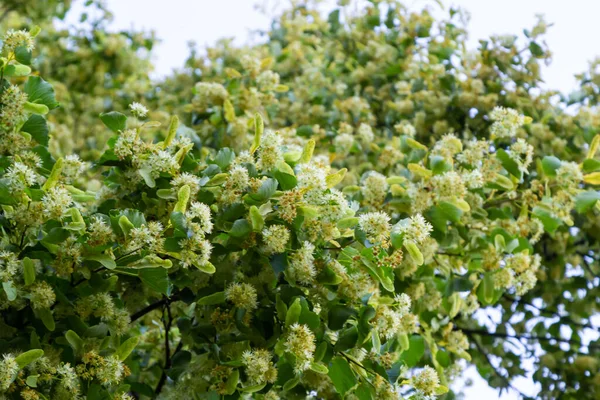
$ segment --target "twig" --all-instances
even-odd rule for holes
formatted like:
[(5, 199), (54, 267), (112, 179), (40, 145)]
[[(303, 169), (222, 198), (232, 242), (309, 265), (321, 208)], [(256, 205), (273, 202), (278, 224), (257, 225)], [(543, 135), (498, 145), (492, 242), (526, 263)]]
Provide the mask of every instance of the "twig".
[(488, 354), (483, 347), (479, 342), (470, 332), (463, 330), (466, 334), (469, 337), (470, 341), (474, 343), (478, 350), (484, 357), (484, 358), (493, 370), (496, 375), (505, 382), (507, 388), (509, 388), (517, 392), (520, 396), (524, 398), (528, 397), (513, 386), (508, 377), (503, 374), (495, 367), (490, 358)]
[(554, 341), (576, 345), (582, 347), (588, 347), (591, 349), (600, 349), (600, 345), (595, 345), (591, 344), (585, 345), (582, 343), (572, 339), (567, 339), (552, 337), (546, 337), (530, 335), (526, 334), (516, 335), (512, 335), (507, 333), (495, 332), (490, 332), (482, 330), (477, 330), (466, 328), (458, 327), (456, 328), (461, 330), (467, 334), (471, 334), (504, 338), (510, 338), (522, 340), (549, 341), (547, 342)]
[(166, 297), (158, 301), (147, 306), (139, 311), (132, 314), (130, 318), (132, 323), (150, 312), (166, 304), (176, 301), (180, 300), (180, 293), (176, 291), (170, 298)]

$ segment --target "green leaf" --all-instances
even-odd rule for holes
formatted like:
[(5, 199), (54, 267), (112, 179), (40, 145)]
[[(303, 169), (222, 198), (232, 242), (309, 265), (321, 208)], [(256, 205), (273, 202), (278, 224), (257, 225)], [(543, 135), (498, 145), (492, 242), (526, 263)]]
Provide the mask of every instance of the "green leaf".
[(54, 331), (55, 329), (55, 322), (53, 316), (52, 311), (46, 308), (42, 308), (42, 309), (35, 310), (38, 317), (43, 323), (46, 328), (50, 331)]
[(110, 398), (109, 394), (103, 387), (98, 384), (91, 384), (87, 392), (87, 400), (105, 400)]
[(49, 108), (45, 105), (43, 104), (39, 104), (30, 102), (26, 102), (23, 107), (26, 112), (33, 114), (45, 115), (49, 112)]
[(562, 220), (558, 218), (553, 216), (551, 212), (544, 208), (537, 206), (532, 209), (533, 216), (537, 218), (543, 223), (545, 231), (552, 234), (563, 224)]
[(523, 174), (519, 167), (518, 163), (503, 149), (497, 149), (496, 156), (501, 163), (504, 168), (511, 174), (516, 177), (520, 180)]
[(300, 376), (295, 376), (295, 377), (287, 381), (283, 386), (283, 391), (285, 392), (290, 390), (297, 386), (300, 382)]
[(419, 267), (421, 265), (424, 263), (424, 259), (422, 254), (415, 243), (411, 242), (405, 242), (404, 245), (411, 257)]
[(112, 112), (104, 113), (100, 114), (100, 118), (106, 127), (107, 127), (113, 132), (117, 133), (126, 129), (126, 124), (127, 118), (124, 114), (114, 111), (110, 111)]
[(232, 395), (236, 390), (239, 380), (239, 371), (238, 369), (234, 369), (227, 380), (225, 384), (224, 393), (228, 395)]
[(357, 225), (358, 225), (359, 218), (357, 217), (346, 217), (348, 218), (343, 218), (337, 221), (337, 228), (341, 230), (350, 229), (348, 228), (353, 228)]
[(19, 367), (22, 369), (31, 363), (38, 359), (44, 355), (44, 351), (40, 349), (32, 349), (21, 354), (15, 358), (15, 360)]
[(464, 212), (458, 207), (454, 203), (443, 201), (438, 204), (439, 209), (443, 212), (447, 219), (452, 222), (457, 223), (461, 220), (460, 219)]
[(438, 395), (442, 395), (448, 392), (449, 390), (449, 388), (443, 385), (438, 385), (438, 386), (435, 391), (435, 394)]
[(289, 174), (278, 169), (277, 169), (273, 171), (273, 175), (277, 180), (281, 186), (282, 190), (289, 190), (294, 188), (297, 184), (297, 179), (295, 175)]
[(129, 219), (126, 215), (121, 215), (118, 220), (118, 224), (121, 229), (121, 230), (125, 236), (128, 236), (130, 231), (135, 228), (135, 226)]
[(26, 286), (32, 284), (35, 280), (35, 270), (33, 261), (28, 257), (23, 258), (24, 278), (24, 282)]
[(150, 288), (158, 292), (163, 294), (168, 295), (169, 289), (169, 281), (168, 277), (167, 270), (163, 268), (144, 268), (139, 270), (138, 275), (144, 284)]
[(39, 375), (29, 375), (26, 380), (26, 384), (30, 387), (34, 387), (33, 388), (37, 387), (37, 382)]
[(38, 104), (42, 104), (46, 106), (51, 110), (58, 107), (59, 103), (56, 101), (55, 96), (54, 90), (51, 84), (50, 84), (41, 78), (37, 76), (30, 76), (24, 88), (25, 93), (27, 93), (29, 102)]
[(439, 349), (436, 355), (436, 360), (442, 367), (447, 368), (450, 364), (451, 362), (449, 354), (445, 351)]
[(79, 353), (83, 347), (83, 341), (76, 332), (70, 330), (66, 332), (65, 337), (73, 349), (76, 353)]
[(451, 170), (452, 166), (447, 162), (446, 161), (444, 157), (435, 155), (437, 156), (434, 156), (430, 157), (430, 169), (432, 170), (433, 174), (434, 175), (438, 175)]
[(289, 308), (285, 318), (285, 326), (288, 327), (298, 322), (302, 311), (302, 307), (301, 305), (300, 298), (296, 298), (292, 304)]
[(328, 313), (328, 324), (329, 328), (333, 330), (337, 330), (342, 329), (346, 321), (351, 317), (357, 315), (355, 308), (342, 305), (335, 305), (331, 307)]
[(173, 211), (170, 216), (170, 221), (174, 228), (179, 231), (186, 235), (188, 230), (186, 217), (185, 217), (184, 213), (176, 211)]
[(217, 292), (207, 296), (200, 298), (197, 302), (198, 305), (213, 305), (225, 303), (226, 299), (225, 293), (226, 292), (222, 291), (221, 292)]
[(336, 355), (331, 361), (331, 366), (330, 364), (328, 375), (332, 381), (335, 388), (338, 393), (343, 396), (353, 387), (357, 384), (357, 379), (345, 358)]
[(340, 9), (334, 9), (328, 16), (328, 22), (330, 25), (330, 30), (333, 34), (334, 33), (340, 28)]
[(225, 170), (233, 161), (235, 157), (235, 154), (231, 149), (227, 148), (221, 148), (218, 152), (215, 158), (215, 164), (216, 164), (222, 169), (220, 170)]
[(296, 134), (299, 136), (306, 137), (310, 137), (314, 134), (313, 127), (312, 125), (301, 125), (303, 126), (299, 126), (296, 130)]
[(334, 351), (339, 352), (344, 351), (353, 348), (356, 344), (358, 340), (358, 330), (356, 326), (353, 326), (343, 331), (342, 331), (339, 337), (334, 346)]
[(575, 199), (575, 208), (578, 213), (585, 213), (596, 205), (597, 201), (600, 200), (600, 192), (596, 191), (589, 191), (583, 192), (578, 194)]
[(8, 186), (6, 182), (6, 180), (0, 180), (0, 204), (10, 205), (16, 203), (16, 200)]
[(257, 193), (261, 200), (267, 200), (271, 198), (275, 192), (277, 188), (277, 181), (273, 179), (269, 178), (268, 177), (262, 184)]
[(230, 229), (229, 234), (233, 237), (239, 238), (243, 237), (247, 235), (251, 232), (252, 228), (249, 222), (245, 219), (239, 219), (234, 222), (234, 223), (231, 230)]
[(582, 171), (586, 174), (588, 174), (592, 172), (600, 171), (600, 160), (592, 159), (585, 159), (582, 166)]
[(258, 232), (262, 231), (265, 222), (258, 208), (254, 205), (253, 204), (250, 208), (249, 212), (252, 225), (252, 229), (254, 232)]
[(136, 336), (128, 339), (121, 344), (118, 348), (115, 354), (116, 354), (117, 358), (122, 361), (125, 361), (137, 345), (139, 342), (139, 338), (140, 337)]
[(36, 140), (40, 144), (47, 147), (49, 140), (49, 132), (45, 118), (40, 115), (34, 114), (29, 117), (29, 118), (21, 128), (21, 131), (29, 133), (35, 141)]
[(557, 157), (551, 156), (547, 156), (542, 159), (542, 169), (545, 175), (551, 177), (555, 177), (556, 175), (556, 170), (561, 167), (561, 162)]
[(90, 255), (85, 257), (84, 259), (98, 262), (104, 266), (106, 268), (111, 270), (116, 268), (117, 266), (115, 261), (110, 255), (106, 254), (98, 254), (96, 255)]
[(255, 151), (259, 148), (263, 132), (264, 132), (264, 122), (261, 115), (257, 112), (255, 115), (254, 121), (255, 133), (253, 141), (253, 143), (250, 150), (250, 154), (254, 154)]
[(25, 65), (20, 65), (10, 64), (4, 67), (4, 71), (3, 73), (4, 77), (14, 77), (12, 76), (18, 77), (27, 76), (31, 73), (31, 69), (30, 67)]
[(489, 272), (485, 273), (481, 282), (477, 290), (477, 294), (478, 298), (483, 305), (490, 305), (494, 302), (495, 288), (493, 274)]
[(215, 267), (212, 263), (208, 262), (204, 264), (202, 264), (194, 263), (194, 266), (201, 271), (208, 274), (212, 274), (216, 272), (216, 268)]
[(154, 177), (152, 175), (152, 170), (149, 168), (142, 168), (138, 170), (138, 174), (144, 179), (144, 181), (148, 187), (153, 188), (157, 185), (156, 184)]
[(241, 392), (248, 393), (254, 393), (259, 391), (263, 389), (266, 385), (266, 383), (264, 383), (262, 384), (254, 385), (245, 387), (240, 389)]
[(417, 365), (417, 364), (423, 356), (425, 351), (425, 346), (423, 337), (418, 335), (412, 335), (409, 341), (409, 348), (401, 354), (400, 360), (405, 363), (409, 367), (413, 367)]
[(324, 364), (316, 362), (312, 362), (310, 366), (310, 369), (315, 372), (321, 374), (328, 374), (329, 370), (328, 369)]
[(17, 297), (17, 290), (14, 286), (12, 281), (6, 281), (2, 283), (2, 284), (4, 291), (9, 301), (14, 301)]
[(447, 295), (449, 295), (455, 292), (464, 292), (469, 291), (473, 288), (474, 284), (468, 278), (460, 277), (456, 277), (448, 284)]
[(28, 50), (26, 46), (19, 46), (14, 50), (15, 60), (21, 64), (26, 65), (31, 65), (32, 53), (30, 50)]

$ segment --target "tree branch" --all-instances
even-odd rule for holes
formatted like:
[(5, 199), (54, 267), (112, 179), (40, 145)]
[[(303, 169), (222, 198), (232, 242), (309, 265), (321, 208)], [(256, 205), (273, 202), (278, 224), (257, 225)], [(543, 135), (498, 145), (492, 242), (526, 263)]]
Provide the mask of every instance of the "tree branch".
[(165, 297), (158, 301), (147, 306), (139, 311), (132, 314), (130, 318), (132, 323), (143, 316), (152, 311), (159, 308), (164, 305), (172, 302), (180, 300), (180, 293), (176, 292), (170, 297)]
[(595, 345), (591, 344), (586, 345), (582, 343), (572, 339), (567, 339), (552, 337), (546, 337), (531, 335), (527, 334), (513, 335), (507, 333), (495, 332), (491, 332), (483, 330), (478, 330), (460, 327), (456, 327), (467, 334), (471, 334), (503, 338), (511, 338), (521, 340), (550, 341), (554, 341), (576, 345), (582, 347), (588, 347), (591, 349), (600, 349), (600, 345)]
[(490, 366), (496, 375), (505, 382), (507, 388), (509, 388), (517, 392), (521, 397), (525, 398), (529, 397), (524, 394), (519, 390), (512, 385), (509, 378), (500, 372), (494, 365), (485, 349), (473, 335), (469, 332), (465, 331), (471, 342), (473, 342), (486, 361)]

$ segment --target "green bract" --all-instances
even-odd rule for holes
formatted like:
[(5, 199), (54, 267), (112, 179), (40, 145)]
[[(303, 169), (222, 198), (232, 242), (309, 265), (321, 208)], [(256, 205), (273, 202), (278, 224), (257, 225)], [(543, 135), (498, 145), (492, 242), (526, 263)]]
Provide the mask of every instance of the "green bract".
[[(223, 42), (201, 57), (192, 53), (186, 68), (151, 89), (146, 80), (122, 82), (123, 76), (146, 66), (133, 43), (96, 29), (91, 43), (81, 34), (66, 51), (78, 64), (59, 57), (43, 30), (7, 30), (2, 46), (0, 100), (0, 264), (2, 323), (0, 374), (0, 396), (12, 399), (304, 399), (310, 392), (323, 399), (453, 399), (450, 389), (464, 366), (473, 363), (492, 387), (509, 388), (513, 377), (523, 374), (522, 357), (535, 357), (533, 379), (541, 384), (540, 398), (556, 398), (564, 392), (582, 390), (578, 398), (598, 398), (598, 344), (582, 339), (596, 308), (597, 282), (594, 278), (600, 174), (596, 113), (583, 108), (570, 115), (551, 102), (552, 93), (533, 94), (539, 83), (538, 62), (550, 56), (540, 40), (547, 27), (542, 19), (526, 36), (524, 49), (511, 37), (492, 38), (471, 55), (463, 53), (465, 35), (460, 12), (451, 9), (449, 19), (435, 21), (427, 10), (416, 13), (391, 0), (374, 1), (357, 13), (345, 5), (323, 17), (311, 2), (286, 9), (274, 24), (266, 43), (242, 49)], [(582, 78), (583, 93), (566, 104), (595, 105), (596, 89), (592, 75)], [(501, 315), (489, 331), (480, 316), (488, 307)], [(506, 345), (536, 343), (535, 355), (522, 355)], [(33, 56), (35, 35), (41, 40), (41, 79)], [(130, 104), (113, 104), (106, 99), (123, 98), (121, 91), (132, 94)], [(561, 336), (563, 325), (572, 329), (569, 337)]]

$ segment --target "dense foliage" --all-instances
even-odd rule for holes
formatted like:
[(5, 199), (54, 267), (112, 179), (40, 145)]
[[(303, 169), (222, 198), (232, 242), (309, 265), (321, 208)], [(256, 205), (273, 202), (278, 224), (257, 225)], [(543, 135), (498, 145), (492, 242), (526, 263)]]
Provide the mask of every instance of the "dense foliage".
[[(523, 37), (505, 36), (482, 41), (476, 53), (465, 50), (464, 13), (451, 9), (448, 19), (435, 20), (427, 9), (416, 13), (393, 0), (373, 1), (359, 11), (345, 4), (323, 17), (312, 3), (294, 4), (275, 20), (264, 44), (238, 49), (225, 40), (202, 55), (192, 51), (185, 68), (152, 87), (147, 77), (153, 37), (129, 32), (106, 33), (103, 21), (74, 32), (54, 28), (53, 16), (65, 16), (69, 1), (6, 3), (2, 45), (0, 103), (0, 168), (2, 316), (0, 390), (4, 398), (41, 399), (224, 398), (291, 399), (311, 396), (328, 399), (451, 399), (457, 395), (448, 388), (473, 363), (491, 386), (505, 389), (533, 363), (530, 379), (540, 384), (538, 398), (597, 398), (600, 388), (598, 329), (591, 320), (597, 310), (598, 185), (600, 180), (598, 121), (594, 108), (599, 91), (595, 67), (581, 76), (581, 90), (570, 97), (540, 89), (540, 63), (551, 57), (542, 40), (547, 27), (543, 19)], [(106, 15), (101, 2), (88, 2)]]

